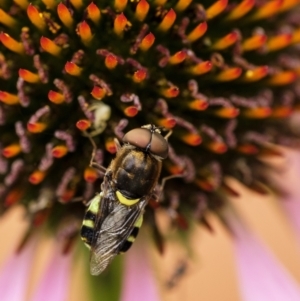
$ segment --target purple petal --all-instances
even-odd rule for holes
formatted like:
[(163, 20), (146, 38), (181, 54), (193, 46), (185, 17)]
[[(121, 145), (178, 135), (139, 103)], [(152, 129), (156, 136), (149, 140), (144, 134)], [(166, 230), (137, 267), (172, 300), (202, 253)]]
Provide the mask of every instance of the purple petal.
[(59, 245), (53, 252), (52, 257), (41, 279), (33, 296), (30, 300), (33, 301), (64, 301), (67, 299), (69, 287), (70, 273), (71, 272), (70, 267), (72, 255), (70, 253), (66, 255), (62, 254)]
[(137, 245), (137, 242), (130, 250), (126, 255), (125, 260), (125, 266), (123, 278), (123, 287), (120, 301), (159, 301), (160, 299), (158, 295), (155, 281), (149, 264), (147, 252), (143, 248), (141, 244)]
[(28, 281), (33, 257), (36, 244), (36, 239), (31, 239), (24, 247), (20, 253), (12, 255), (0, 270), (0, 296), (1, 301), (21, 301), (25, 300), (28, 285)]
[(267, 301), (265, 300), (280, 301), (287, 300), (292, 301), (296, 301), (300, 300), (300, 289), (295, 281), (287, 271), (274, 256), (268, 248), (256, 237), (251, 233), (232, 215), (228, 220), (231, 227), (235, 235), (234, 246), (236, 257), (237, 267), (242, 297), (246, 301)]

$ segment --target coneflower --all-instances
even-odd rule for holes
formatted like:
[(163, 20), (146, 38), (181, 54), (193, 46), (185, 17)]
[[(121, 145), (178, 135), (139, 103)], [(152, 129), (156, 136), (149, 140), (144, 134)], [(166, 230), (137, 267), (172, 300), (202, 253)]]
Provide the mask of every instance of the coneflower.
[[(96, 161), (106, 167), (116, 152), (113, 138), (121, 139), (126, 131), (151, 123), (171, 130), (169, 157), (164, 161), (162, 177), (172, 174), (182, 174), (184, 178), (168, 181), (159, 205), (167, 209), (174, 224), (183, 229), (196, 220), (211, 228), (204, 216), (207, 209), (217, 212), (226, 202), (225, 194), (238, 195), (236, 191), (225, 182), (224, 176), (232, 176), (255, 191), (264, 192), (263, 184), (270, 184), (264, 175), (264, 164), (258, 156), (282, 155), (273, 144), (295, 145), (297, 133), (287, 122), (289, 116), (299, 109), (299, 84), (297, 80), (300, 73), (299, 44), (300, 40), (299, 17), (299, 1), (293, 0), (196, 1), (188, 0), (92, 1), (76, 0), (37, 0), (30, 3), (26, 0), (3, 0), (0, 5), (0, 177), (1, 213), (17, 203), (25, 205), (31, 225), (26, 238), (46, 223), (56, 232), (63, 233), (65, 241), (64, 252), (69, 249), (73, 240), (78, 237), (85, 208), (81, 201), (87, 201), (100, 190), (102, 176), (89, 165), (93, 148), (85, 133), (92, 135), (97, 146)], [(163, 240), (155, 223), (153, 207), (147, 206), (145, 219), (151, 227), (158, 247), (163, 249)]]

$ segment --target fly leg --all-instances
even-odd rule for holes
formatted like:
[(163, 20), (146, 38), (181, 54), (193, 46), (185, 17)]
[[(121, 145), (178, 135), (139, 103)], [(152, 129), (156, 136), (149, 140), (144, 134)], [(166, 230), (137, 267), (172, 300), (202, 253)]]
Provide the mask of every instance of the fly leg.
[(93, 149), (89, 165), (90, 167), (94, 167), (100, 171), (105, 174), (106, 172), (106, 168), (103, 166), (99, 164), (95, 161), (95, 159), (97, 148), (96, 144), (91, 135), (85, 131), (84, 134), (90, 141), (92, 145)]
[(172, 134), (174, 132), (170, 129), (166, 135), (164, 137), (167, 141), (168, 139)]
[(117, 153), (120, 149), (121, 147), (121, 145), (117, 138), (114, 138), (114, 142), (116, 147)]
[[(172, 224), (184, 230), (188, 228), (188, 224), (186, 220), (178, 210), (179, 205), (179, 201), (180, 195), (176, 192), (175, 192), (168, 196), (168, 202), (169, 204), (166, 210), (172, 222)], [(180, 178), (184, 177), (184, 174), (176, 174), (178, 175), (173, 175), (163, 178), (161, 184), (158, 189), (156, 193), (151, 198), (149, 204), (153, 209), (155, 209), (160, 206), (160, 202), (162, 202), (161, 198), (166, 182), (174, 178)]]
[(164, 239), (162, 234), (156, 222), (156, 211), (161, 205), (161, 198), (166, 182), (174, 178), (180, 178), (184, 176), (182, 175), (171, 175), (162, 179), (162, 180), (161, 184), (155, 192), (154, 190), (149, 198), (148, 204), (152, 209), (153, 210), (149, 210), (149, 215), (148, 215), (152, 228), (154, 240), (157, 248), (160, 254), (163, 254), (165, 247)]
[(160, 205), (159, 206), (160, 201), (164, 188), (165, 185), (167, 181), (176, 178), (181, 178), (184, 176), (181, 174), (177, 174), (175, 175), (171, 175), (163, 178), (161, 184), (159, 185), (157, 190), (152, 192), (150, 197), (149, 200), (149, 205), (154, 209), (158, 208)]
[(86, 207), (88, 207), (93, 199), (89, 200), (87, 200), (82, 197), (76, 197), (67, 202), (70, 203), (75, 203), (80, 202)]
[(156, 196), (156, 200), (158, 203), (160, 199), (165, 185), (167, 181), (168, 181), (175, 178), (181, 178), (185, 175), (181, 174), (177, 174), (175, 175), (171, 175), (163, 178), (160, 185), (159, 186), (158, 190), (155, 194)]
[(168, 180), (176, 178), (181, 178), (185, 175), (181, 174), (174, 174), (176, 175), (171, 175), (163, 178), (160, 186), (160, 192), (162, 192), (162, 189), (163, 191), (165, 185)]

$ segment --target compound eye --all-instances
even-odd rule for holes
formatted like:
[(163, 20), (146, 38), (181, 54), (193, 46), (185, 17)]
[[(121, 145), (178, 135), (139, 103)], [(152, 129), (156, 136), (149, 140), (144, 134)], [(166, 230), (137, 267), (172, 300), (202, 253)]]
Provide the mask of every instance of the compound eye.
[(164, 159), (167, 158), (168, 154), (168, 143), (166, 139), (161, 135), (160, 134), (155, 132), (156, 133), (153, 133), (150, 150), (151, 153)]
[[(146, 149), (146, 148), (150, 142), (150, 153), (164, 159), (168, 156), (168, 143), (164, 137), (158, 133), (157, 132), (151, 133), (150, 129), (142, 128), (137, 128), (130, 131), (124, 135), (123, 139), (122, 139), (124, 143), (128, 143), (132, 145), (141, 149)], [(151, 136), (152, 134), (152, 138), (151, 140)]]
[(122, 139), (124, 143), (129, 143), (129, 144), (142, 149), (145, 149), (149, 143), (151, 139), (151, 133), (148, 129), (142, 128), (137, 128), (130, 131), (124, 135), (123, 139)]

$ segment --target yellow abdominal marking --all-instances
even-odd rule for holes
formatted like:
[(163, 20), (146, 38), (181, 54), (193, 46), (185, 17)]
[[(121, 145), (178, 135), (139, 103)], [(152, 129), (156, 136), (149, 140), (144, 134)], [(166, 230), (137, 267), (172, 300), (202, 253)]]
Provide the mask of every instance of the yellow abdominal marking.
[(94, 225), (94, 221), (90, 220), (84, 220), (83, 223), (83, 225), (89, 227), (90, 228), (94, 228), (95, 224)]
[(140, 199), (128, 199), (124, 196), (120, 193), (122, 192), (116, 191), (116, 195), (121, 204), (128, 206), (131, 206), (137, 203)]
[(136, 241), (135, 240), (135, 237), (133, 236), (129, 236), (127, 239), (127, 241), (132, 242)]
[(143, 222), (143, 215), (141, 215), (136, 222), (134, 226), (140, 228)]
[(90, 204), (88, 208), (88, 211), (90, 211), (94, 214), (97, 214), (100, 206), (100, 202), (102, 197), (103, 197), (103, 192), (99, 193), (101, 194), (98, 194), (92, 199)]

